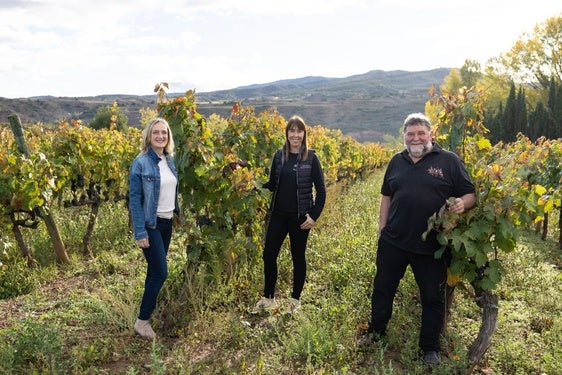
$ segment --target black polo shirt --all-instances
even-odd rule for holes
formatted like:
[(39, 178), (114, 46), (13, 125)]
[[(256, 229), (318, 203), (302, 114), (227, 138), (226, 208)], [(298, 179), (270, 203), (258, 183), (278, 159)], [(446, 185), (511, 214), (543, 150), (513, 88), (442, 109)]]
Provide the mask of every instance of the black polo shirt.
[(460, 197), (466, 194), (475, 192), (474, 186), (463, 163), (457, 155), (449, 151), (444, 150), (434, 142), (432, 151), (416, 163), (412, 161), (406, 150), (394, 155), (387, 168), (381, 190), (382, 195), (390, 196), (390, 205), (387, 224), (382, 232), (381, 237), (396, 246), (406, 251), (421, 254), (433, 254), (440, 246), (436, 238), (437, 233), (433, 230), (423, 242), (422, 233), (427, 229), (429, 217), (439, 210), (449, 197)]

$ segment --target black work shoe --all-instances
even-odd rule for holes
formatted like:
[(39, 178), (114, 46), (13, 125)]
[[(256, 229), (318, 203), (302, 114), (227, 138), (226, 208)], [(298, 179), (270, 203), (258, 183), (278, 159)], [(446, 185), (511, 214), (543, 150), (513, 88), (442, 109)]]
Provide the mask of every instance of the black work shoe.
[(358, 346), (363, 348), (368, 347), (382, 340), (383, 336), (377, 333), (375, 333), (370, 331), (366, 331), (366, 332), (362, 334), (357, 343)]
[(441, 362), (441, 357), (438, 351), (427, 351), (422, 354), (422, 360), (425, 364), (432, 365), (439, 365)]

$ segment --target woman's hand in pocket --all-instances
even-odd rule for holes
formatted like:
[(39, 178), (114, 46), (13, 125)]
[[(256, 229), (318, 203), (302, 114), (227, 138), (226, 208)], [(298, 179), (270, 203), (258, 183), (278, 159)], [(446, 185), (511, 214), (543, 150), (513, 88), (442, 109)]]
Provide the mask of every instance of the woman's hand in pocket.
[(300, 228), (304, 230), (308, 230), (312, 228), (315, 224), (315, 220), (312, 219), (308, 213), (306, 215), (306, 220), (301, 224)]

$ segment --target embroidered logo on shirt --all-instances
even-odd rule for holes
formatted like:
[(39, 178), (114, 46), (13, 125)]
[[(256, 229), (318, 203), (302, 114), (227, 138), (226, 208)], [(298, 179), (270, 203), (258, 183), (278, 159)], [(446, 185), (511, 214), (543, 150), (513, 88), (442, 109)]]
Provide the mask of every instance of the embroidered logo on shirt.
[(433, 167), (428, 168), (428, 173), (433, 176), (440, 178), (444, 178), (443, 172), (441, 168), (437, 168), (432, 166)]

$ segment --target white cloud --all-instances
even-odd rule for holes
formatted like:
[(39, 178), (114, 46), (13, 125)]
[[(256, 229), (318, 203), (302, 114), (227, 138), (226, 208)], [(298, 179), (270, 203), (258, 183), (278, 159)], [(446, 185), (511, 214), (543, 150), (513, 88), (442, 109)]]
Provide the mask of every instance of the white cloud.
[(194, 88), (200, 92), (310, 75), (341, 77), (375, 69), (392, 70), (396, 69), (417, 70), (459, 66), (468, 58), (484, 63), (488, 58), (507, 51), (524, 31), (531, 32), (534, 25), (561, 13), (562, 7), (549, 0), (534, 0), (532, 7), (524, 0), (498, 1), (477, 0), (467, 3), (433, 0), (421, 2), (414, 0), (169, 0), (165, 1), (147, 0), (13, 0), (0, 3), (4, 21), (0, 25), (0, 96), (10, 97), (42, 95), (79, 96), (112, 93), (150, 94), (155, 83), (167, 80), (178, 91)]
[(244, 17), (259, 16), (282, 16), (293, 15), (304, 16), (328, 14), (334, 14), (345, 8), (355, 8), (359, 7), (364, 8), (369, 4), (369, 0), (272, 0), (265, 1), (261, 0), (239, 0), (235, 1), (227, 0), (201, 0), (197, 1), (187, 0), (174, 0), (166, 2), (163, 8), (165, 12), (171, 13), (175, 11), (187, 16), (194, 16), (204, 14), (214, 14), (224, 16)]

